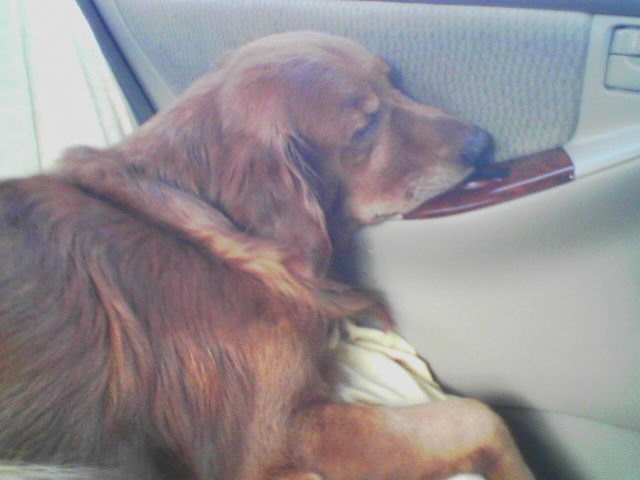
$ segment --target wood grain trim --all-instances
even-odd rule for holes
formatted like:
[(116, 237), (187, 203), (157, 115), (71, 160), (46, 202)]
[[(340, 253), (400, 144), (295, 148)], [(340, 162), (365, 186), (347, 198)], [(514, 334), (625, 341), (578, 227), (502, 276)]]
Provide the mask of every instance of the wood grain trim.
[(551, 188), (571, 181), (574, 177), (574, 166), (569, 156), (563, 148), (557, 148), (481, 167), (463, 184), (428, 201), (412, 212), (404, 216), (405, 219), (423, 219), (453, 215), (501, 203)]

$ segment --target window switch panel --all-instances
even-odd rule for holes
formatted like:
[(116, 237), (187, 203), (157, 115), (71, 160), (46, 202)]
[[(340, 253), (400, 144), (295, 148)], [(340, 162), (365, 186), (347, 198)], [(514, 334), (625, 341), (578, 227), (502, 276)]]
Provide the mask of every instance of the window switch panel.
[(620, 27), (614, 30), (608, 57), (605, 84), (609, 88), (640, 92), (640, 27)]

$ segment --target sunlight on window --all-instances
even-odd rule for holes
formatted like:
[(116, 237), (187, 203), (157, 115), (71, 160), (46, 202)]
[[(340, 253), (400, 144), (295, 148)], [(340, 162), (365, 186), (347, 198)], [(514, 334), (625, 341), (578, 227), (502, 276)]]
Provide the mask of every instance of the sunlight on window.
[(28, 175), (51, 167), (65, 148), (77, 144), (104, 146), (115, 142), (133, 129), (134, 122), (121, 92), (81, 12), (73, 0), (1, 0), (0, 5), (0, 178)]

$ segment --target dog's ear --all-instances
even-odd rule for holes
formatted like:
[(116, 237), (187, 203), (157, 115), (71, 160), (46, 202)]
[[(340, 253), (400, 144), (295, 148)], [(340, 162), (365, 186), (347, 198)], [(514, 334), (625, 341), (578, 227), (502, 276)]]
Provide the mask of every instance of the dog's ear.
[(229, 143), (229, 151), (221, 171), (220, 202), (225, 211), (239, 227), (257, 235), (272, 239), (292, 253), (299, 273), (312, 274), (327, 268), (331, 253), (331, 247), (324, 216), (313, 187), (313, 174), (297, 144), (290, 136), (283, 133), (279, 138), (271, 137), (269, 144), (257, 137), (241, 135)]
[(282, 65), (273, 64), (239, 68), (223, 64), (219, 70), (195, 83), (174, 107), (152, 119), (140, 132), (121, 147), (126, 158), (145, 168), (145, 174), (178, 186), (221, 208), (237, 227), (251, 234), (265, 237), (284, 247), (296, 261), (300, 273), (314, 274), (327, 267), (332, 252), (324, 214), (311, 184), (314, 174), (306, 157), (310, 153), (297, 136), (296, 123), (290, 110), (304, 102), (298, 95), (292, 98), (292, 85), (307, 77), (307, 71), (301, 76), (298, 68), (282, 72)]

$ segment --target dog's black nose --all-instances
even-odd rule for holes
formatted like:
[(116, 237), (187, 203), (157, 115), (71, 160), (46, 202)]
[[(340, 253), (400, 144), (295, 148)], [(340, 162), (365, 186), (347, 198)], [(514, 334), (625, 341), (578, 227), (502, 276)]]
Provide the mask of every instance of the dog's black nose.
[(476, 167), (488, 164), (492, 162), (494, 158), (495, 148), (495, 143), (492, 135), (484, 129), (479, 128), (475, 128), (469, 136), (462, 152), (462, 158), (465, 164)]

